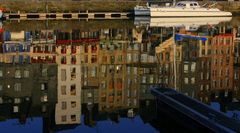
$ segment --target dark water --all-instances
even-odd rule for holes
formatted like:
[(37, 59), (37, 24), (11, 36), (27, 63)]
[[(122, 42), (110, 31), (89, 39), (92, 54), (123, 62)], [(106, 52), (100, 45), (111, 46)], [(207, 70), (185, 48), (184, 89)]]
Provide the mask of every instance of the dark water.
[[(240, 22), (239, 18), (203, 18), (163, 19), (135, 18), (135, 20), (108, 20), (50, 21), (5, 21), (0, 32), (0, 118), (0, 133), (21, 132), (25, 133), (52, 132), (107, 132), (138, 132), (142, 133), (157, 132), (201, 132), (208, 131), (204, 127), (180, 114), (166, 105), (156, 105), (155, 97), (150, 93), (149, 86), (160, 85), (173, 88), (189, 96), (197, 99), (226, 114), (233, 119), (240, 119), (240, 84), (239, 80), (240, 76), (240, 28), (236, 25)], [(157, 111), (157, 106), (162, 111)]]

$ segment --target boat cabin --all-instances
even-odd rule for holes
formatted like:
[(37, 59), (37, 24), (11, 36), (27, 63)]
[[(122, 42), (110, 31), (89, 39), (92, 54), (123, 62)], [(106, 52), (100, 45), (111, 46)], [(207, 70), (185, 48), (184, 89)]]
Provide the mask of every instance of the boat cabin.
[(199, 2), (196, 2), (192, 1), (194, 2), (188, 1), (180, 1), (182, 2), (178, 2), (176, 5), (177, 7), (190, 8), (196, 8), (200, 7), (198, 3)]

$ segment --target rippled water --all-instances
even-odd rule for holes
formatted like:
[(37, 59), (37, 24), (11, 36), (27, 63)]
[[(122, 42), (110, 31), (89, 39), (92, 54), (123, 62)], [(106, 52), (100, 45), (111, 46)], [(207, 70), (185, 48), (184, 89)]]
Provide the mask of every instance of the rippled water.
[[(233, 119), (240, 119), (240, 93), (239, 89), (240, 65), (240, 45), (239, 40), (240, 30), (238, 26), (239, 18), (232, 18), (136, 18), (132, 20), (103, 20), (55, 21), (51, 20), (41, 21), (3, 21), (0, 35), (0, 124), (0, 132), (11, 132), (85, 132), (174, 132), (179, 131), (194, 132), (199, 128), (198, 132), (205, 131), (203, 127), (176, 112), (166, 105), (157, 105), (154, 97), (150, 92), (149, 86), (158, 85), (173, 88), (185, 94), (211, 106), (215, 109), (223, 112)], [(156, 107), (162, 108), (157, 112)]]

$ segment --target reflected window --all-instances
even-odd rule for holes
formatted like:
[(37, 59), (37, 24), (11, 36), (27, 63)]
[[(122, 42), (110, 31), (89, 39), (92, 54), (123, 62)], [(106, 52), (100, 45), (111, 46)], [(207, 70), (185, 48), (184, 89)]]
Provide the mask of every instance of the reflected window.
[(195, 72), (196, 67), (196, 63), (195, 62), (191, 64), (191, 71), (194, 72)]
[(208, 71), (207, 73), (206, 78), (208, 81), (210, 79), (210, 75)]
[(106, 81), (101, 81), (100, 87), (103, 89), (106, 89)]
[(193, 76), (191, 79), (191, 84), (194, 84), (195, 82), (195, 78)]
[(15, 78), (21, 78), (21, 71), (20, 70), (16, 70), (15, 73)]
[(74, 101), (71, 102), (71, 107), (74, 108), (76, 107), (76, 102)]
[(0, 70), (0, 77), (3, 77), (3, 72), (4, 71)]
[(67, 63), (67, 59), (66, 56), (63, 56), (61, 59), (61, 64), (66, 64)]
[(4, 90), (3, 89), (3, 85), (0, 85), (0, 91)]
[(97, 63), (97, 55), (92, 55), (91, 59), (91, 63)]
[(88, 92), (87, 95), (88, 98), (91, 98), (92, 97), (92, 93), (90, 92)]
[(138, 74), (137, 73), (138, 68), (136, 67), (134, 67), (133, 70), (134, 70), (134, 74)]
[(188, 78), (184, 78), (184, 83), (187, 84), (189, 83)]
[(48, 72), (47, 68), (43, 68), (45, 69), (42, 69), (42, 76), (46, 77)]
[(66, 81), (66, 69), (61, 69), (61, 79), (62, 81)]
[(64, 85), (65, 86), (61, 86), (61, 93), (62, 95), (66, 95), (66, 86)]
[(188, 64), (184, 64), (184, 73), (188, 73)]
[(103, 55), (102, 58), (102, 63), (107, 63), (107, 56)]
[(200, 91), (203, 91), (203, 85), (200, 85)]
[(62, 110), (66, 110), (67, 108), (67, 102), (63, 101), (65, 102), (62, 102)]
[(206, 85), (206, 90), (209, 91), (209, 85)]
[(71, 58), (71, 62), (72, 64), (76, 64), (77, 60), (75, 55), (74, 54)]
[(106, 65), (102, 65), (101, 68), (101, 72), (105, 74), (106, 72)]
[(229, 79), (226, 79), (226, 83), (225, 86), (228, 87), (229, 85)]
[(75, 85), (71, 85), (70, 91), (71, 95), (76, 95), (76, 85), (74, 84)]
[(139, 55), (137, 54), (133, 54), (133, 62), (138, 62), (139, 58)]
[(19, 107), (17, 106), (13, 106), (13, 112), (15, 113), (19, 112)]
[(15, 83), (14, 86), (14, 91), (18, 91), (17, 92), (21, 91), (21, 83)]
[(42, 92), (43, 90), (47, 90), (47, 83), (43, 83), (42, 82), (41, 87)]
[(17, 104), (21, 103), (21, 99), (19, 98), (14, 98), (14, 103)]
[(122, 62), (122, 55), (118, 55), (118, 62)]
[(203, 72), (201, 72), (201, 80), (205, 79), (204, 78)]
[(230, 73), (228, 68), (226, 68), (226, 75), (229, 75)]
[(87, 53), (88, 53), (88, 46), (84, 46), (84, 52)]
[(41, 102), (47, 102), (48, 101), (48, 97), (46, 93), (42, 96), (41, 97)]
[(84, 58), (84, 63), (88, 63), (88, 55), (85, 55)]
[(132, 60), (131, 54), (127, 54), (127, 62), (131, 62)]
[(27, 78), (29, 77), (29, 70), (24, 70), (24, 77)]
[(64, 116), (61, 116), (61, 120), (62, 122), (66, 122), (67, 118), (65, 114)]
[(97, 67), (92, 67), (91, 70), (91, 77), (96, 77), (97, 75)]
[(137, 99), (134, 99), (134, 106), (138, 105), (137, 104)]
[(76, 115), (71, 115), (71, 121), (76, 121)]
[(147, 77), (146, 76), (142, 76), (142, 83), (146, 83), (147, 79)]
[(73, 67), (71, 69), (71, 80), (77, 79), (76, 78), (76, 69), (77, 68)]
[(131, 67), (127, 67), (127, 74), (131, 74)]
[(96, 53), (97, 51), (97, 46), (95, 45), (96, 46), (91, 46), (91, 51), (92, 53)]

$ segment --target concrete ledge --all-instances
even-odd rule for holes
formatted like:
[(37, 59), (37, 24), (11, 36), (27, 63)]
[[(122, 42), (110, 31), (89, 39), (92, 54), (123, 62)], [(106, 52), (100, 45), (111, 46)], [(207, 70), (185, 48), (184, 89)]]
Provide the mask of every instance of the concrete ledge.
[(29, 19), (34, 20), (54, 19), (129, 19), (129, 16), (131, 16), (131, 13), (129, 12), (98, 12), (92, 13), (93, 12), (89, 13), (6, 13), (5, 15), (6, 19), (13, 20), (24, 20)]

